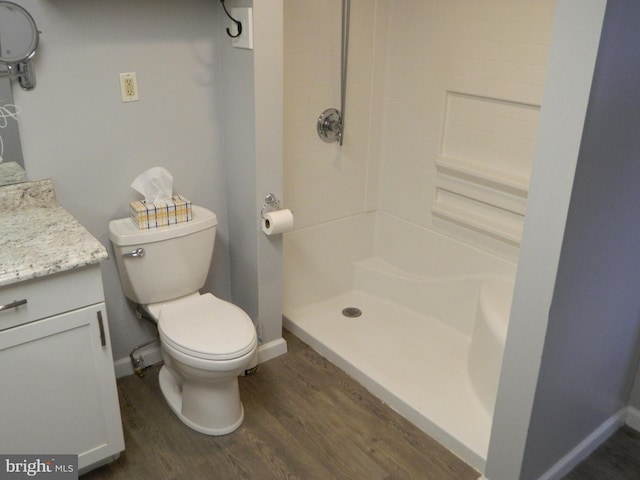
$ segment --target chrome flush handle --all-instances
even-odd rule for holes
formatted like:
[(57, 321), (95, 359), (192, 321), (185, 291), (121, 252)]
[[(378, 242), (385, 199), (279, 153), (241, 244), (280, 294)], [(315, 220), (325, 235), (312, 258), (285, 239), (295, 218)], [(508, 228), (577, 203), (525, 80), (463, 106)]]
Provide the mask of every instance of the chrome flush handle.
[(140, 247), (130, 252), (122, 254), (123, 257), (140, 257), (140, 258), (144, 257), (145, 253), (144, 249)]

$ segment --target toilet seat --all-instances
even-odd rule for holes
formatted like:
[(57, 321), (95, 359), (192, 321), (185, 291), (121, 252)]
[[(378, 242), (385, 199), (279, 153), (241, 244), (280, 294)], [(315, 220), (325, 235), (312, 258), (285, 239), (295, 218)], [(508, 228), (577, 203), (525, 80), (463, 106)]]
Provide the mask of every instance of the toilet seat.
[(178, 351), (190, 356), (206, 360), (229, 360), (241, 357), (249, 353), (256, 346), (256, 333), (254, 325), (248, 315), (239, 307), (207, 293), (202, 295), (190, 297), (182, 301), (165, 305), (159, 312), (158, 328), (162, 341)]

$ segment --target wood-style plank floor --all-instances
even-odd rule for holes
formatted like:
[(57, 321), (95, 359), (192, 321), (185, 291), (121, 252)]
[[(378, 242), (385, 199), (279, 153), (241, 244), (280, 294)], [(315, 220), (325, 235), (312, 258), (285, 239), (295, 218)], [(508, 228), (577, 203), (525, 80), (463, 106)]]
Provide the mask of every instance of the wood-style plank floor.
[(126, 450), (117, 461), (86, 474), (81, 480), (146, 480), (211, 479), (222, 480), (249, 479), (326, 480), (340, 479), (373, 480), (411, 479), (430, 480), (477, 480), (480, 474), (377, 399), (355, 381), (286, 331), (289, 353), (264, 363), (257, 374), (240, 378), (241, 397), (245, 408), (245, 423), (234, 433), (219, 437), (202, 435), (187, 428), (170, 411), (163, 398), (157, 382), (158, 367), (148, 368), (143, 379), (133, 376), (120, 379), (118, 385), (125, 437)]
[[(245, 421), (240, 429), (226, 436), (212, 437), (196, 433), (185, 426), (171, 413), (162, 396), (157, 382), (158, 366), (148, 369), (143, 379), (133, 376), (122, 378), (118, 383), (126, 446), (126, 450), (117, 461), (84, 475), (81, 480), (188, 480), (210, 479), (221, 480), (267, 480), (276, 479), (299, 480), (329, 480), (338, 479), (361, 480), (395, 479), (444, 480), (477, 480), (480, 474), (370, 394), (367, 390), (290, 333), (285, 331), (289, 352), (264, 364), (256, 375), (240, 378), (241, 395), (245, 409)], [(640, 434), (626, 427), (621, 429), (568, 476), (564, 480), (640, 480)]]

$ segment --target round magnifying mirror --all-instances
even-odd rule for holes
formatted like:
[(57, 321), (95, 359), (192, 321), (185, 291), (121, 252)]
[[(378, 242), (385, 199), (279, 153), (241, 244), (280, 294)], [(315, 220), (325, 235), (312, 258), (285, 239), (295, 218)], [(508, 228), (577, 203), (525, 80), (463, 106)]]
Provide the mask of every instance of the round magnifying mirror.
[(39, 35), (35, 22), (30, 14), (22, 7), (12, 2), (4, 1), (0, 1), (0, 62), (12, 67), (20, 63), (25, 62), (31, 58), (34, 54), (38, 45)]

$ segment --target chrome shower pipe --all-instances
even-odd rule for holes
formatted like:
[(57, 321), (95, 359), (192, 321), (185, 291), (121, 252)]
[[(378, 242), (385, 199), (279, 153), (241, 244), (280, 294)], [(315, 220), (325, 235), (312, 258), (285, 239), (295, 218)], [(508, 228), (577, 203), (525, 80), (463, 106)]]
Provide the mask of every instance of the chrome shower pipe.
[(339, 144), (341, 147), (343, 143), (343, 135), (345, 123), (346, 99), (347, 78), (349, 41), (350, 21), (350, 8), (351, 0), (342, 0), (342, 38), (341, 61), (341, 94), (340, 127)]
[(318, 134), (322, 140), (328, 143), (338, 142), (342, 147), (345, 122), (347, 76), (350, 22), (350, 14), (351, 0), (342, 0), (342, 24), (341, 47), (341, 100), (340, 111), (334, 108), (330, 108), (324, 111), (319, 117), (317, 123), (317, 128)]

